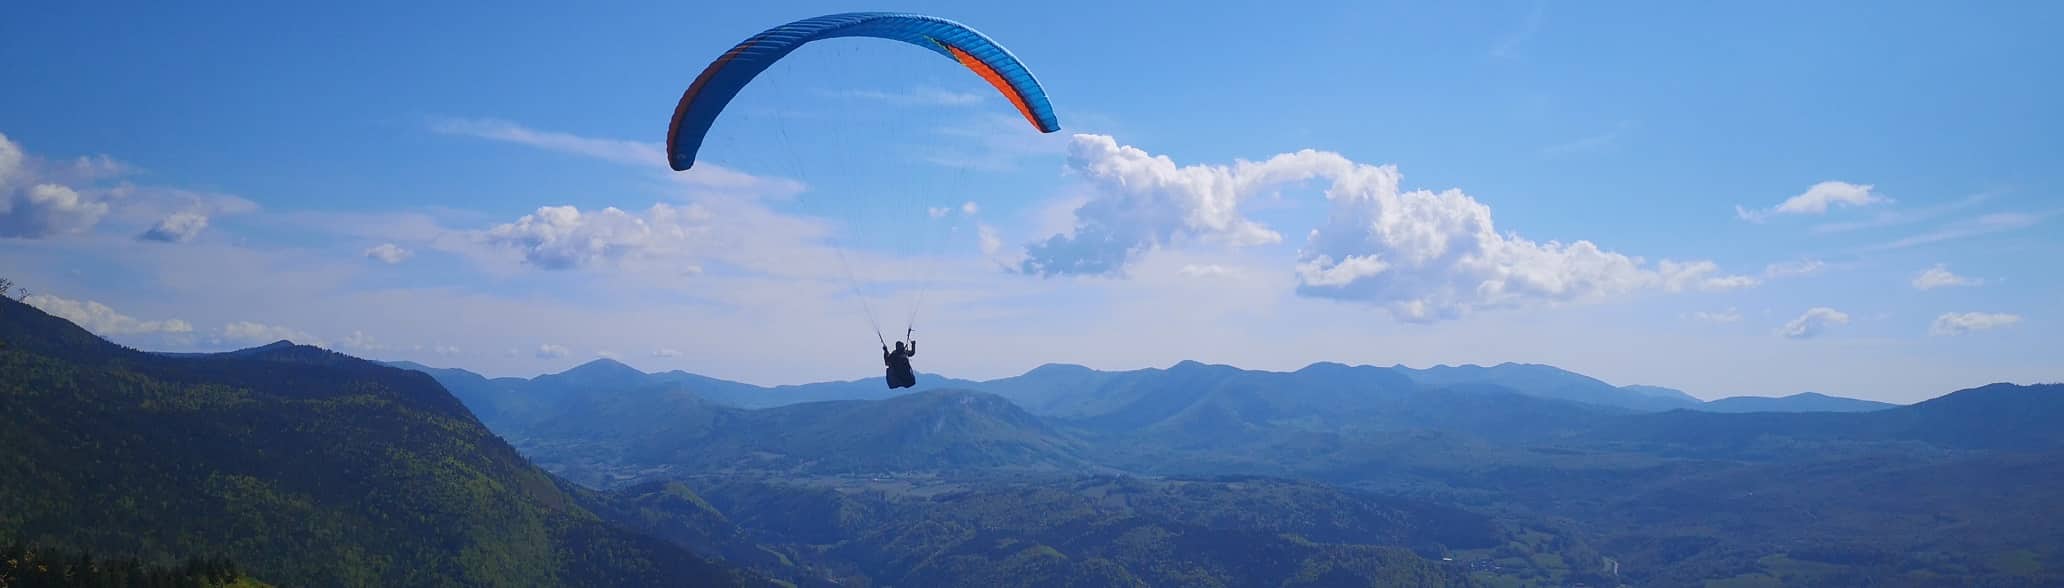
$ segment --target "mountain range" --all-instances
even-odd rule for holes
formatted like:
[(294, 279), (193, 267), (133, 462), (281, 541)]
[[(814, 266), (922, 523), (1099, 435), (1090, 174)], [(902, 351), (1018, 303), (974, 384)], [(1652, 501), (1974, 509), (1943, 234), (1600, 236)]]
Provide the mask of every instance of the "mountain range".
[[(1348, 375), (1366, 386), (1376, 381), (1436, 387), (1500, 387), (1523, 395), (1638, 411), (1656, 412), (1679, 409), (1719, 412), (1862, 412), (1897, 407), (1890, 403), (1838, 397), (1809, 392), (1780, 397), (1738, 396), (1704, 402), (1680, 390), (1644, 385), (1615, 386), (1591, 377), (1547, 365), (1507, 363), (1490, 366), (1468, 365), (1415, 369), (1400, 365), (1381, 367), (1318, 363), (1291, 373), (1247, 370), (1185, 361), (1170, 367), (1108, 372), (1070, 364), (1046, 364), (1015, 376), (979, 382), (921, 373), (915, 391), (950, 388), (995, 393), (1037, 414), (1064, 417), (1096, 412), (1100, 403), (1114, 402), (1112, 392), (1143, 379), (1168, 377), (1171, 372), (1193, 373), (1203, 366), (1219, 370), (1215, 375), (1263, 378), (1327, 373)], [(878, 400), (896, 396), (878, 378), (765, 387), (675, 371), (645, 373), (613, 359), (596, 359), (564, 371), (531, 378), (489, 378), (463, 369), (437, 368), (404, 361), (387, 364), (430, 373), (486, 420), (521, 422), (564, 400), (578, 401), (580, 392), (668, 385), (692, 391), (702, 399), (739, 408), (762, 408), (825, 400)]]
[[(2020, 582), (2056, 568), (2011, 563), (2064, 556), (2064, 540), (2050, 531), (2064, 516), (2045, 504), (2064, 475), (2064, 386), (1994, 384), (1900, 407), (1806, 393), (1781, 399), (1729, 399), (1697, 404), (1671, 389), (1614, 386), (1553, 367), (1514, 364), (1415, 369), (1321, 363), (1287, 373), (1187, 362), (1157, 369), (1110, 372), (1050, 364), (1016, 377), (980, 382), (924, 377), (918, 392), (885, 398), (879, 382), (866, 380), (774, 389), (672, 374), (644, 374), (612, 361), (596, 361), (552, 378), (504, 379), (495, 396), (459, 395), (489, 412), (542, 397), (570, 398), (560, 387), (578, 379), (582, 406), (564, 405), (497, 428), (546, 468), (597, 487), (624, 489), (671, 479), (690, 485), (728, 513), (757, 501), (726, 502), (741, 479), (774, 480), (754, 489), (798, 500), (796, 487), (876, 497), (829, 508), (840, 517), (912, 507), (942, 508), (938, 498), (1039, 482), (1038, 476), (1144, 476), (1157, 479), (1228, 476), (1311, 481), (1355, 492), (1414, 497), (1502, 518), (1502, 529), (1533, 529), (1557, 537), (1559, 548), (1507, 540), (1514, 549), (1555, 553), (1562, 566), (1523, 564), (1524, 557), (1454, 549), (1478, 567), (1471, 581), (1568, 581), (1613, 568), (1609, 580), (1670, 586), (1719, 579), (1801, 585), (1902, 584)], [(745, 522), (746, 532), (794, 552), (823, 553), (854, 535), (791, 536), (812, 522), (776, 517)], [(846, 561), (822, 563), (871, 577), (907, 577), (916, 570)], [(1012, 568), (1029, 563), (1002, 557), (989, 563)], [(1796, 525), (1801, 517), (1830, 525)]]
[(86, 551), (160, 566), (197, 556), (282, 585), (791, 585), (795, 586), (1498, 585), (2053, 585), (2064, 583), (2064, 514), (2052, 496), (2064, 483), (2064, 386), (1993, 384), (1889, 408), (1817, 395), (1701, 403), (1671, 389), (1613, 385), (1552, 367), (1514, 364), (1416, 369), (1322, 363), (1283, 373), (1198, 363), (1116, 372), (1049, 364), (1015, 377), (979, 382), (924, 376), (917, 390), (889, 391), (874, 379), (768, 388), (673, 372), (651, 375), (608, 360), (537, 378), (488, 378), (460, 370), (385, 365), (285, 342), (220, 354), (154, 354), (118, 347), (37, 310), (9, 301), (0, 307), (0, 543), (42, 552)]

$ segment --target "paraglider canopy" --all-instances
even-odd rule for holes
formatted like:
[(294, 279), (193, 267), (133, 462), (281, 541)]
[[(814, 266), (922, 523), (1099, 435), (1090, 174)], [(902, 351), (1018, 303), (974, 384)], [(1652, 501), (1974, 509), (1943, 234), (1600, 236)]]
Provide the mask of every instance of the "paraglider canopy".
[(757, 75), (803, 45), (819, 40), (843, 37), (868, 37), (894, 40), (926, 48), (958, 62), (980, 76), (1007, 98), (1033, 127), (1044, 134), (1059, 131), (1059, 124), (1044, 91), (1026, 67), (1009, 51), (980, 32), (948, 19), (918, 14), (882, 12), (857, 12), (821, 16), (792, 22), (759, 33), (738, 44), (714, 60), (685, 91), (676, 108), (667, 135), (668, 162), (675, 172), (692, 168), (703, 141), (721, 110)]

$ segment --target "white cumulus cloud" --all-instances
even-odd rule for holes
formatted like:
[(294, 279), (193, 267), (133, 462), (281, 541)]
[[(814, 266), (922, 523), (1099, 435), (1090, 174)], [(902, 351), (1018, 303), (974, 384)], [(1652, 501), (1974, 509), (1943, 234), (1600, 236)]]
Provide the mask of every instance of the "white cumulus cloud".
[(1729, 290), (1757, 285), (1754, 277), (1726, 274), (1714, 262), (1662, 260), (1651, 264), (1638, 257), (1604, 250), (1589, 241), (1537, 242), (1496, 230), (1490, 207), (1457, 190), (1401, 192), (1399, 173), (1391, 166), (1356, 165), (1339, 171), (1326, 195), (1333, 205), (1323, 226), (1310, 232), (1296, 267), (1299, 294), (1383, 305), (1402, 320), (1419, 321), (1454, 318), (1476, 309), (1509, 307), (1538, 302), (1580, 302), (1646, 289), (1670, 292)]
[(570, 269), (600, 262), (688, 252), (696, 238), (709, 230), (710, 214), (697, 204), (681, 207), (658, 203), (641, 216), (612, 207), (596, 211), (583, 212), (572, 206), (544, 207), (511, 223), (496, 226), (483, 233), (485, 242), (519, 251), (529, 263), (548, 269)]
[(190, 240), (205, 228), (211, 217), (254, 211), (256, 204), (238, 197), (119, 182), (109, 187), (105, 181), (133, 172), (131, 167), (106, 155), (82, 156), (67, 161), (32, 156), (6, 136), (0, 133), (0, 237), (39, 239), (86, 232), (104, 222), (128, 225), (151, 225), (137, 236), (141, 239), (171, 242)]
[(2004, 313), (1965, 312), (1963, 313), (1948, 313), (1938, 316), (1931, 325), (1930, 334), (1940, 336), (1959, 335), (1982, 330), (1986, 330), (2008, 326), (2020, 322), (2021, 316)]
[(961, 207), (961, 212), (965, 215), (972, 216), (979, 213), (979, 206), (973, 201), (965, 201)]
[(1817, 215), (1826, 213), (1830, 208), (1840, 206), (1861, 207), (1889, 202), (1891, 200), (1875, 193), (1872, 185), (1851, 183), (1839, 181), (1824, 181), (1811, 186), (1807, 191), (1792, 197), (1769, 209), (1750, 210), (1738, 205), (1736, 211), (1739, 218), (1753, 222), (1760, 222), (1774, 215)]
[(71, 188), (62, 185), (45, 183), (33, 186), (16, 195), (0, 194), (0, 200), (6, 203), (0, 206), (0, 237), (44, 238), (82, 232), (96, 225), (109, 209), (108, 204), (90, 200)]
[(363, 255), (368, 258), (388, 264), (398, 264), (412, 256), (413, 252), (392, 243), (384, 243), (364, 251)]
[(1240, 214), (1241, 203), (1311, 179), (1330, 180), (1324, 196), (1332, 203), (1325, 224), (1309, 233), (1295, 267), (1301, 295), (1366, 302), (1386, 307), (1401, 319), (1419, 321), (1453, 318), (1474, 309), (1514, 306), (1529, 302), (1581, 301), (1642, 289), (1715, 291), (1755, 286), (1757, 277), (1725, 274), (1714, 262), (1662, 260), (1654, 263), (1603, 249), (1588, 241), (1539, 243), (1496, 230), (1489, 207), (1459, 191), (1400, 191), (1401, 176), (1394, 167), (1359, 164), (1335, 153), (1310, 150), (1281, 154), (1260, 162), (1183, 166), (1101, 135), (1076, 135), (1070, 149), (1069, 168), (1088, 180), (1095, 192), (1074, 210), (1071, 230), (1029, 246), (1018, 271), (1040, 275), (1117, 275), (1141, 254), (1185, 238), (1241, 246), (1280, 242), (1280, 234)]
[(535, 356), (540, 359), (551, 359), (562, 358), (569, 354), (569, 350), (562, 346), (551, 344), (541, 344), (535, 352)]
[(25, 298), (23, 302), (56, 317), (63, 318), (89, 331), (103, 336), (166, 333), (189, 333), (193, 330), (190, 324), (178, 319), (158, 320), (140, 320), (120, 313), (102, 303), (90, 300), (80, 301), (44, 294), (35, 294)]
[(157, 222), (154, 226), (138, 236), (139, 239), (153, 241), (173, 243), (184, 243), (192, 240), (205, 230), (208, 224), (208, 216), (195, 212), (177, 212)]
[(0, 237), (44, 238), (82, 232), (95, 226), (109, 211), (109, 205), (90, 198), (63, 184), (48, 181), (34, 182), (39, 175), (33, 168), (31, 159), (23, 148), (4, 134), (0, 134)]
[(11, 141), (4, 133), (0, 133), (0, 196), (8, 193), (12, 185), (24, 172), (25, 153), (18, 144)]
[(1914, 276), (1911, 283), (1914, 288), (1922, 290), (1927, 290), (1945, 287), (1968, 286), (1980, 285), (1982, 280), (1957, 275), (1951, 272), (1945, 264), (1938, 264)]
[(1780, 331), (1783, 336), (1795, 339), (1811, 338), (1822, 334), (1831, 326), (1847, 324), (1850, 318), (1846, 313), (1827, 307), (1813, 307), (1799, 317), (1785, 324)]
[(1280, 155), (1261, 163), (1241, 161), (1231, 166), (1194, 165), (1179, 166), (1166, 156), (1155, 156), (1132, 146), (1121, 146), (1110, 136), (1077, 134), (1069, 146), (1068, 167), (1091, 183), (1096, 194), (1074, 211), (1075, 224), (1071, 234), (1057, 235), (1029, 247), (1019, 271), (1039, 275), (1118, 275), (1136, 255), (1178, 239), (1193, 238), (1239, 246), (1281, 242), (1282, 235), (1238, 214), (1239, 203), (1280, 185), (1311, 178), (1347, 163), (1336, 154), (1309, 151)]

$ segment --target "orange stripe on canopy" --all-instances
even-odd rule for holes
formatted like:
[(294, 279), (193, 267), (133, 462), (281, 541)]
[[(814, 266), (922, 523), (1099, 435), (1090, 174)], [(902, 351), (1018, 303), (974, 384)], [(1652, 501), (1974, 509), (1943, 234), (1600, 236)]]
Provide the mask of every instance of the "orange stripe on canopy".
[(684, 93), (678, 104), (668, 131), (668, 145), (670, 150), (675, 143), (683, 114), (713, 76), (730, 61), (755, 44), (760, 37), (756, 35), (729, 50), (703, 71)]
[(1036, 128), (1040, 128), (1040, 124), (1021, 94), (990, 66), (972, 55), (956, 47), (940, 43), (962, 64), (981, 76), (1001, 93), (1008, 97), (1025, 118), (1029, 122)]

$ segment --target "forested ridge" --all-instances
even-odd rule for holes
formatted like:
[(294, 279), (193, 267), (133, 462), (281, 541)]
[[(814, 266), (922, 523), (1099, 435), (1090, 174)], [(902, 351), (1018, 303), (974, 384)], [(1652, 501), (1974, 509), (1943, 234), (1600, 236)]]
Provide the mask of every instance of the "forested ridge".
[(255, 578), (282, 585), (674, 585), (745, 585), (751, 576), (694, 555), (676, 545), (608, 525), (492, 433), (429, 377), (309, 347), (278, 345), (246, 353), (190, 357), (158, 356), (112, 345), (67, 322), (7, 299), (0, 305), (0, 454), (0, 541), (169, 563), (196, 554), (229, 558)]
[[(819, 400), (750, 409), (710, 399), (753, 390), (719, 381), (592, 366), (535, 390), (505, 379), (454, 398), (439, 381), (470, 377), (459, 370), (410, 371), (285, 342), (230, 353), (174, 355), (127, 350), (14, 301), (0, 312), (0, 545), (13, 545), (9, 581), (143, 585), (240, 585), (1343, 586), (1791, 585), (2034, 586), (2058, 584), (2063, 522), (2052, 491), (2064, 482), (2061, 387), (1989, 385), (1906, 406), (1856, 412), (1702, 412), (1596, 405), (1523, 392), (1526, 373), (1545, 374), (1550, 390), (1580, 389), (1583, 381), (1543, 370), (1444, 372), (1431, 384), (1387, 369), (1322, 365), (1291, 373), (1253, 372), (1200, 364), (1114, 375), (1046, 367), (1018, 379), (875, 398), (826, 399), (845, 386), (808, 393)], [(467, 405), (490, 401), (504, 410), (504, 431), (489, 431)]]

